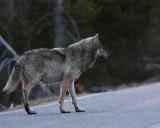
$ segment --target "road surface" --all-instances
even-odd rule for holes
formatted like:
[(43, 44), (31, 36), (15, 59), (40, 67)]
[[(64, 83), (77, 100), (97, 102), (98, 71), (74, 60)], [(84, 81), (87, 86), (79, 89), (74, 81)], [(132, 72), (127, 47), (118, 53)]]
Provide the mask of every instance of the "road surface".
[(72, 110), (72, 113), (66, 114), (61, 114), (59, 111), (59, 106), (58, 101), (32, 107), (32, 110), (34, 110), (39, 114), (35, 115), (27, 115), (23, 109), (12, 111), (0, 113), (0, 128), (160, 128), (160, 83), (154, 83), (149, 85), (133, 88), (121, 90), (113, 92), (101, 93), (94, 94), (78, 97), (79, 106), (85, 108), (86, 112), (82, 113), (78, 113), (74, 112), (74, 110), (70, 100), (65, 101), (65, 108)]

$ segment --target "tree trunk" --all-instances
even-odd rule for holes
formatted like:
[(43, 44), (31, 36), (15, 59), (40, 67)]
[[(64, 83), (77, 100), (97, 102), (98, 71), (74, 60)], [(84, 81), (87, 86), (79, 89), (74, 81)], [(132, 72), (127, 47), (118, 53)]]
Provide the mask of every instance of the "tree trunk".
[[(14, 9), (13, 1), (11, 0), (8, 1), (8, 6), (9, 18), (11, 25), (13, 21), (14, 19), (14, 14), (13, 7)], [(9, 28), (8, 33), (8, 42), (10, 45), (13, 41), (12, 27), (12, 24)]]
[(54, 28), (54, 32), (55, 36), (54, 41), (54, 47), (64, 47), (66, 43), (64, 42), (66, 42), (65, 39), (65, 26), (64, 11), (64, 0), (55, 0), (54, 13), (54, 25), (55, 23)]

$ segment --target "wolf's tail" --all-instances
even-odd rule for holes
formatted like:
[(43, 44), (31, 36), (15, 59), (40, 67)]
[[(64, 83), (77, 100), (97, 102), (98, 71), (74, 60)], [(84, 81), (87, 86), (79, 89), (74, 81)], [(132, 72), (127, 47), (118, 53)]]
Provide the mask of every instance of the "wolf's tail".
[(25, 56), (21, 56), (16, 62), (16, 63), (13, 68), (11, 75), (6, 85), (3, 90), (2, 94), (5, 94), (10, 93), (14, 91), (18, 85), (21, 79), (22, 72), (23, 66), (25, 62), (26, 58)]

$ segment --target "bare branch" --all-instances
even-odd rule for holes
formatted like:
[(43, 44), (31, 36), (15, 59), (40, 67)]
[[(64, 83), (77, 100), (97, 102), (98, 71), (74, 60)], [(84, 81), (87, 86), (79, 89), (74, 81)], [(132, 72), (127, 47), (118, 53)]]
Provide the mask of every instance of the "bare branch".
[(69, 21), (70, 21), (74, 28), (76, 34), (77, 40), (80, 40), (81, 39), (78, 27), (75, 21), (69, 14), (67, 11), (64, 11), (64, 14)]
[(4, 59), (0, 65), (0, 71), (7, 65), (9, 64), (10, 66), (10, 63), (17, 60), (17, 58), (8, 58)]
[(7, 59), (4, 59), (0, 65), (0, 71), (6, 66), (9, 59), (10, 58), (5, 58)]
[(4, 50), (1, 57), (4, 58), (6, 54), (8, 51), (6, 50)]
[(32, 26), (29, 32), (29, 36), (27, 46), (29, 48), (32, 36), (32, 33), (34, 29), (40, 22), (48, 17), (48, 16), (53, 15), (53, 12), (48, 12), (50, 13), (47, 13), (38, 19)]
[(10, 51), (15, 58), (17, 58), (19, 56), (12, 48), (2, 37), (0, 34), (0, 41), (2, 44), (3, 45)]
[(52, 22), (48, 22), (43, 24), (38, 28), (37, 33), (38, 34), (40, 34), (42, 28), (48, 26), (53, 25), (53, 23)]
[(16, 61), (19, 56), (12, 48), (2, 37), (0, 34), (0, 41), (2, 44), (3, 45), (8, 49), (6, 50), (9, 50), (12, 54), (14, 57), (12, 58), (8, 58), (4, 59), (0, 65), (0, 71), (6, 66), (7, 66), (8, 78), (10, 74), (10, 66), (11, 62)]
[(66, 31), (66, 33), (75, 43), (77, 41), (76, 37), (70, 32), (68, 31)]

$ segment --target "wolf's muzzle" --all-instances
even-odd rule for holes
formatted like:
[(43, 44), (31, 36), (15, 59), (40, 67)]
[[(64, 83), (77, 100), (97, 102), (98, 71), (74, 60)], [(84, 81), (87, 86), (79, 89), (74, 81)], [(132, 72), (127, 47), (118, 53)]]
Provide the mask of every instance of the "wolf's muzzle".
[(106, 54), (108, 55), (104, 55), (100, 57), (101, 59), (105, 60), (109, 58), (110, 56), (110, 54)]

